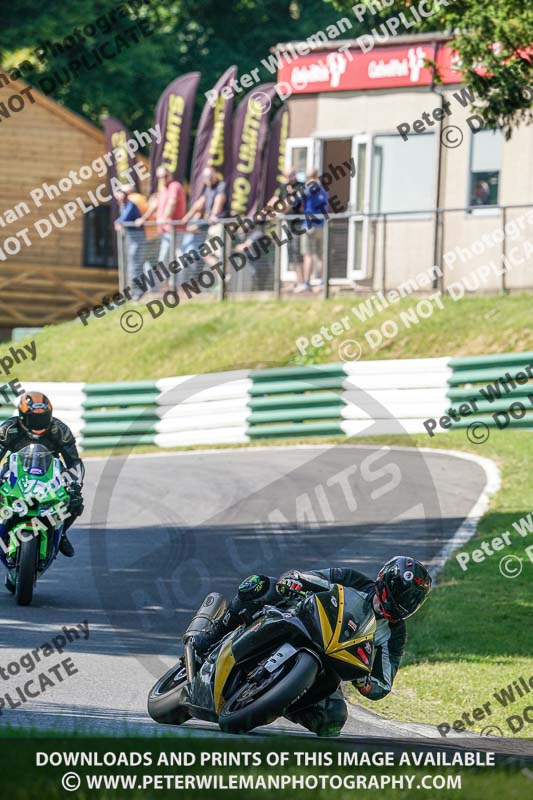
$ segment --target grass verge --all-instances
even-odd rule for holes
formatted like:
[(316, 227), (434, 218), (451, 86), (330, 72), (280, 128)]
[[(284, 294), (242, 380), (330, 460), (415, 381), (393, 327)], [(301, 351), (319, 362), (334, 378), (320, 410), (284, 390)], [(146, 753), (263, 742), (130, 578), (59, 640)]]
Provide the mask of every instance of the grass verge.
[[(495, 724), (507, 736), (532, 737), (533, 724), (523, 718), (525, 707), (530, 707), (529, 715), (533, 720), (533, 660), (528, 619), (533, 610), (532, 578), (533, 564), (524, 550), (533, 543), (533, 529), (524, 539), (513, 527), (513, 523), (524, 517), (533, 522), (533, 474), (531, 460), (533, 449), (533, 433), (516, 431), (494, 432), (489, 441), (478, 447), (468, 444), (464, 431), (430, 437), (423, 436), (409, 437), (416, 446), (460, 449), (493, 459), (500, 466), (502, 481), (500, 491), (491, 500), (489, 510), (480, 521), (476, 535), (462, 550), (471, 554), (482, 543), (509, 530), (511, 545), (478, 563), (470, 562), (466, 572), (452, 555), (439, 578), (437, 588), (430, 601), (408, 625), (410, 636), (404, 664), (397, 677), (393, 693), (373, 708), (383, 716), (395, 719), (451, 725), (465, 713), (469, 713), (472, 724), (465, 724), (466, 729), (479, 731)], [(514, 701), (503, 705), (494, 695), (522, 677), (531, 684), (531, 693), (524, 692), (521, 698), (516, 691)], [(501, 557), (511, 555), (521, 559), (522, 573), (513, 578), (504, 576), (499, 569)], [(474, 720), (471, 711), (485, 703), (490, 704), (482, 719)], [(403, 437), (378, 437), (382, 443), (399, 444)], [(358, 701), (368, 707), (373, 704), (358, 697)]]
[[(88, 381), (93, 382), (148, 379), (251, 367), (256, 368), (304, 363), (340, 362), (339, 345), (347, 339), (356, 339), (363, 347), (363, 359), (422, 357), (481, 354), (497, 352), (533, 350), (533, 329), (531, 325), (531, 294), (491, 297), (466, 297), (457, 303), (444, 296), (442, 311), (436, 304), (429, 318), (410, 323), (404, 313), (419, 302), (421, 298), (407, 297), (362, 322), (351, 309), (370, 300), (354, 295), (322, 301), (313, 300), (289, 301), (205, 303), (193, 302), (168, 310), (155, 321), (143, 306), (129, 310), (141, 313), (144, 324), (138, 333), (127, 333), (119, 326), (124, 306), (98, 319), (92, 318), (85, 328), (79, 319), (47, 328), (37, 336), (37, 357), (35, 362), (25, 361), (13, 368), (10, 376), (23, 380)], [(365, 334), (390, 319), (397, 323), (400, 334), (374, 349), (365, 338)], [(318, 335), (323, 327), (329, 328), (322, 346), (309, 347), (304, 357), (297, 349), (296, 339)], [(330, 325), (343, 319), (348, 321), (337, 337), (329, 330)]]

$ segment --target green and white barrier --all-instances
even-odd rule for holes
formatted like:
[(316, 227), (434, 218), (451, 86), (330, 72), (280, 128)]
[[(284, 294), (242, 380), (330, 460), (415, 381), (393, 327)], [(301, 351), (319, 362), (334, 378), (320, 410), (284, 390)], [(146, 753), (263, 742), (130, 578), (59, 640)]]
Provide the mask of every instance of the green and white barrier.
[[(405, 359), (357, 362), (174, 377), (159, 380), (115, 383), (26, 383), (23, 388), (41, 390), (50, 397), (56, 414), (73, 429), (82, 450), (153, 444), (163, 448), (184, 445), (238, 443), (262, 439), (336, 435), (356, 436), (365, 434), (410, 433), (425, 432), (424, 421), (430, 418), (440, 419), (452, 407), (459, 413), (462, 405), (476, 397), (478, 413), (460, 419), (453, 426), (462, 428), (478, 418), (494, 426), (493, 413), (508, 412), (511, 403), (520, 402), (528, 410), (521, 419), (510, 416), (510, 425), (533, 428), (533, 352), (464, 358)], [(490, 400), (484, 396), (497, 381), (502, 396)], [(2, 419), (14, 413), (14, 405), (0, 407)], [(516, 382), (505, 391), (500, 384), (507, 377)]]
[[(447, 395), (450, 407), (461, 415), (461, 419), (454, 422), (453, 427), (460, 428), (469, 426), (477, 420), (491, 427), (504, 427), (533, 428), (533, 352), (507, 354), (458, 358), (451, 359), (449, 363), (452, 370)], [(471, 414), (461, 414), (461, 405), (471, 405)], [(472, 400), (475, 404), (472, 409)]]

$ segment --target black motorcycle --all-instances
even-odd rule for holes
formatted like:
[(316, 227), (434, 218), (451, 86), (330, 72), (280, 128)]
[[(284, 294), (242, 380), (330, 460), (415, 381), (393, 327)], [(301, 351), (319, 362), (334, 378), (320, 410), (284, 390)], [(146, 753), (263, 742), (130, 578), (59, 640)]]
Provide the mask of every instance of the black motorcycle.
[(372, 669), (376, 620), (370, 603), (356, 590), (335, 584), (328, 590), (289, 599), (276, 606), (265, 606), (245, 624), (229, 633), (201, 661), (194, 650), (194, 635), (224, 615), (228, 603), (220, 594), (208, 594), (184, 635), (184, 658), (161, 678), (151, 690), (148, 699), (148, 713), (158, 723), (180, 725), (192, 718), (218, 723), (222, 730), (229, 733), (242, 733), (273, 722), (276, 718), (294, 713), (305, 706), (327, 697), (344, 681), (352, 681), (368, 675)]

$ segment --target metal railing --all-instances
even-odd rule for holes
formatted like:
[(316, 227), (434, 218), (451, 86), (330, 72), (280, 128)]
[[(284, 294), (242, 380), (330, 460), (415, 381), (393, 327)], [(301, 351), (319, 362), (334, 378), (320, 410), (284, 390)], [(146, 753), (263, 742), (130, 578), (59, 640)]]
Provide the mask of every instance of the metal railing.
[[(249, 219), (222, 218), (214, 228), (203, 221), (169, 223), (169, 233), (161, 234), (157, 222), (147, 222), (141, 230), (130, 223), (123, 225), (118, 235), (119, 277), (121, 290), (132, 284), (134, 274), (156, 275), (153, 288), (154, 292), (175, 291), (181, 286), (190, 291), (201, 280), (201, 293), (222, 300), (231, 295), (266, 293), (278, 297), (301, 287), (304, 277), (305, 254), (312, 260), (309, 285), (305, 289), (327, 298), (331, 292), (397, 290), (422, 282), (414, 291), (451, 291), (458, 281), (463, 281), (467, 292), (497, 293), (533, 288), (533, 204), (501, 206), (446, 208), (380, 213), (347, 212), (328, 215), (318, 233), (308, 234), (303, 215), (279, 215), (253, 227)], [(169, 273), (156, 266), (162, 262)]]

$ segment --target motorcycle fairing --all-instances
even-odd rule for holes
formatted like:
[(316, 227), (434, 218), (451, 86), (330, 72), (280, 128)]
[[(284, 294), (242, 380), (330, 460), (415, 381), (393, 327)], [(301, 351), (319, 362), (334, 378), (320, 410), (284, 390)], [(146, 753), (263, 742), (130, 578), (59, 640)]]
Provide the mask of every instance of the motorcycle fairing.
[[(9, 469), (0, 488), (0, 492), (6, 505), (13, 505), (18, 499), (28, 505), (27, 510), (20, 522), (14, 524), (9, 533), (9, 547), (7, 555), (12, 558), (16, 558), (17, 548), (20, 540), (28, 536), (39, 536), (39, 558), (43, 568), (40, 573), (44, 572), (57, 554), (64, 522), (54, 529), (40, 518), (43, 510), (51, 508), (61, 501), (68, 501), (69, 495), (62, 483), (62, 468), (61, 461), (48, 452), (42, 460), (43, 467), (32, 474), (25, 468), (24, 455), (26, 448), (9, 455)], [(8, 523), (4, 522), (0, 526), (0, 534), (3, 534)], [(0, 560), (6, 565), (4, 553), (0, 552)], [(37, 499), (37, 503), (29, 504), (32, 499)]]
[[(357, 622), (355, 611), (364, 612), (365, 599), (355, 591), (336, 584), (332, 591), (316, 593), (309, 598), (308, 603), (314, 604), (323, 640), (324, 649), (328, 657), (338, 662), (343, 662), (367, 674), (371, 673), (374, 648), (373, 641), (376, 629), (376, 618), (369, 608), (366, 613), (362, 613), (363, 622)], [(353, 676), (347, 676), (341, 664), (336, 669), (343, 678), (348, 679)]]

